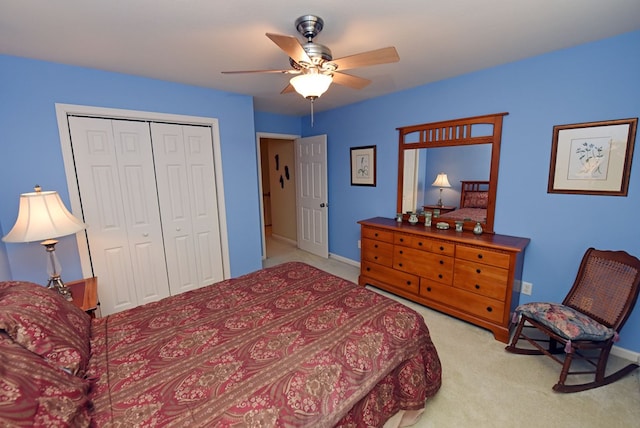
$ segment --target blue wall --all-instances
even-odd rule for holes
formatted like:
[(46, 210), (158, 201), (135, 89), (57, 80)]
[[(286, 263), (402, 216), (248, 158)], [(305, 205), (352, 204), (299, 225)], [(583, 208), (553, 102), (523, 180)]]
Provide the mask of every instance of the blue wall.
[[(0, 224), (5, 231), (11, 230), (17, 216), (19, 194), (33, 190), (35, 183), (47, 190), (57, 190), (68, 207), (70, 207), (54, 104), (58, 103), (75, 104), (217, 118), (219, 122), (223, 167), (231, 272), (235, 276), (261, 268), (261, 257), (256, 150), (252, 97), (198, 87), (8, 56), (0, 56), (0, 150), (3, 167), (0, 171), (0, 180), (3, 184), (0, 188)], [(47, 278), (44, 249), (37, 243), (5, 245), (13, 278), (45, 283)], [(57, 250), (63, 269), (63, 277), (70, 279), (81, 278), (80, 260), (74, 236), (60, 239)]]
[[(635, 150), (628, 197), (547, 194), (547, 186), (550, 161), (552, 130), (555, 125), (636, 117), (640, 114), (640, 31), (619, 36), (469, 74), (326, 112), (316, 113), (315, 126), (310, 129), (308, 118), (302, 118), (303, 135), (328, 134), (330, 225), (330, 252), (349, 259), (360, 260), (357, 242), (359, 235), (358, 220), (376, 216), (392, 217), (396, 210), (396, 199), (398, 142), (397, 127), (442, 120), (508, 111), (504, 121), (495, 224), (496, 233), (528, 237), (532, 240), (526, 251), (524, 279), (533, 283), (533, 296), (522, 296), (522, 302), (537, 300), (560, 301), (570, 288), (583, 253), (590, 246), (602, 249), (622, 249), (640, 258), (640, 233), (637, 216), (640, 211), (640, 149)], [(350, 186), (349, 147), (377, 145), (377, 187)], [(620, 346), (640, 353), (640, 304), (638, 304), (621, 335)]]
[[(297, 118), (253, 111), (251, 98), (209, 89), (0, 55), (0, 152), (3, 156), (0, 225), (7, 232), (16, 220), (18, 196), (36, 184), (59, 191), (65, 203), (69, 203), (54, 108), (55, 102), (212, 117), (219, 118), (232, 271), (233, 276), (260, 268), (259, 195), (257, 185), (255, 132), (328, 136), (330, 253), (359, 261), (357, 220), (377, 216), (393, 217), (396, 209), (397, 164), (397, 127), (490, 113), (509, 112), (504, 122), (495, 226), (497, 233), (529, 237), (532, 241), (526, 252), (524, 279), (534, 284), (533, 295), (522, 300), (562, 300), (571, 284), (585, 248), (622, 249), (640, 257), (640, 235), (635, 214), (640, 211), (640, 150), (635, 150), (628, 197), (547, 194), (547, 185), (553, 125), (636, 117), (640, 115), (640, 31), (496, 67), (318, 114), (311, 129), (309, 117)], [(35, 244), (7, 244), (6, 251), (14, 278), (43, 281), (44, 259), (41, 248)], [(350, 186), (349, 147), (377, 145), (377, 187)], [(80, 277), (79, 259), (73, 238), (63, 238), (58, 247), (67, 278)], [(640, 353), (640, 309), (634, 310), (618, 345)]]

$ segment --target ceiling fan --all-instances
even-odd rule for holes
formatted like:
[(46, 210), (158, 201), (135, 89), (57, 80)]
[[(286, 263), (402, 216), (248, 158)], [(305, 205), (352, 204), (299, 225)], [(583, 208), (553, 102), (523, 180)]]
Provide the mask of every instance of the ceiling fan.
[(281, 93), (289, 93), (295, 91), (312, 102), (326, 91), (332, 82), (355, 89), (362, 89), (372, 82), (368, 79), (348, 74), (343, 71), (361, 67), (396, 62), (400, 60), (395, 47), (388, 47), (339, 58), (333, 59), (331, 51), (327, 46), (313, 42), (314, 38), (321, 32), (324, 26), (323, 18), (313, 15), (305, 15), (298, 18), (295, 22), (295, 27), (300, 34), (307, 39), (307, 43), (301, 44), (296, 37), (269, 33), (265, 35), (288, 55), (292, 69), (278, 70), (223, 71), (224, 74), (251, 73), (278, 73), (295, 75)]

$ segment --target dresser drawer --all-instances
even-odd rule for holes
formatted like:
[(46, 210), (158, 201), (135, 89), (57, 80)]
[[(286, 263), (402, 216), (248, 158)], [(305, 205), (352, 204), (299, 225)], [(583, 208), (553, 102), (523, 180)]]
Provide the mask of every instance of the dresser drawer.
[(362, 238), (368, 238), (390, 243), (393, 243), (394, 239), (394, 232), (390, 231), (368, 227), (362, 227)]
[(455, 252), (455, 244), (448, 242), (431, 239), (423, 237), (423, 236), (399, 233), (395, 233), (394, 238), (394, 244), (431, 252), (444, 255), (453, 256)]
[(455, 263), (453, 286), (498, 300), (505, 301), (508, 282), (508, 270), (476, 262), (458, 259)]
[(496, 300), (435, 282), (424, 279), (421, 279), (420, 286), (420, 295), (425, 298), (430, 299), (467, 313), (498, 323), (502, 322), (504, 314), (504, 303)]
[(451, 284), (453, 279), (453, 258), (446, 256), (400, 246), (394, 246), (393, 267), (396, 269), (415, 274), (419, 276), (435, 280), (447, 284)]
[(364, 261), (361, 265), (361, 275), (370, 277), (385, 283), (392, 285), (397, 288), (413, 293), (417, 295), (419, 291), (419, 278), (415, 275), (410, 274), (370, 262)]
[(393, 244), (366, 238), (362, 240), (362, 259), (381, 264), (385, 266), (391, 267), (393, 260)]
[(472, 261), (508, 269), (510, 265), (510, 254), (490, 250), (482, 248), (465, 246), (463, 245), (456, 245), (456, 258)]

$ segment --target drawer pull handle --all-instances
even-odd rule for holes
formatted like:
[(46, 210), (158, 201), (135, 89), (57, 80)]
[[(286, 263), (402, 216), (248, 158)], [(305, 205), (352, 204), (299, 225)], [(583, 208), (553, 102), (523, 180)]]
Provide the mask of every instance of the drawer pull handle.
[(444, 247), (442, 246), (440, 246), (440, 250), (443, 251), (444, 251)]
[(488, 307), (485, 309), (489, 312), (492, 312), (493, 308), (492, 310), (492, 307)]
[(418, 246), (422, 246), (423, 244), (424, 243), (420, 242), (419, 241)]
[(409, 287), (411, 285), (411, 281), (406, 281), (406, 283)]
[(378, 233), (375, 233), (374, 236), (377, 237), (379, 236)]
[(399, 242), (404, 242), (404, 239), (402, 238), (398, 239), (401, 241)]
[(372, 270), (368, 267), (365, 269), (368, 271)]
[(442, 276), (444, 275), (440, 274), (437, 276), (441, 279), (444, 277)]
[(378, 248), (378, 244), (376, 244), (375, 243), (374, 248)]
[(479, 290), (480, 289), (480, 285), (476, 284), (475, 283), (475, 288)]
[(481, 269), (476, 269), (476, 273), (480, 274), (481, 273)]
[(399, 267), (403, 267), (403, 264), (401, 263), (399, 263)]
[(441, 261), (440, 259), (439, 264), (444, 265), (444, 261), (442, 259)]
[(399, 253), (402, 254), (403, 254), (403, 250), (399, 250)]
[(483, 256), (482, 254), (478, 254), (477, 256), (480, 260), (481, 258), (482, 260)]
[(377, 260), (378, 258), (378, 256), (374, 256), (374, 259)]
[(433, 291), (431, 289), (431, 287), (427, 287), (427, 291), (429, 292)]

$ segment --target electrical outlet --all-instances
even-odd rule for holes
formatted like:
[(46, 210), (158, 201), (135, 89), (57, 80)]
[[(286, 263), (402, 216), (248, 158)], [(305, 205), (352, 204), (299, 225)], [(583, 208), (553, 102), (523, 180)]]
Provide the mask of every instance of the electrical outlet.
[(533, 284), (529, 282), (523, 281), (522, 284), (521, 290), (522, 294), (529, 295), (533, 294), (532, 293), (532, 290)]
[(357, 246), (360, 250), (361, 246), (361, 240), (358, 240), (357, 242)]

